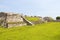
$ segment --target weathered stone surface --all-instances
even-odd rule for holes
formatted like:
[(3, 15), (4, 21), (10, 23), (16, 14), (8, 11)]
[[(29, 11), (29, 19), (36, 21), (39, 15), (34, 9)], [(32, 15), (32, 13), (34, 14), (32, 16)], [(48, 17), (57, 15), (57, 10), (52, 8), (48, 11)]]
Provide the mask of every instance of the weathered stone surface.
[(8, 29), (8, 27), (21, 26), (29, 24), (32, 25), (32, 23), (31, 23), (24, 18), (23, 17), (21, 14), (12, 13), (0, 12), (0, 26), (7, 27)]
[(55, 20), (51, 17), (44, 17), (43, 20), (49, 22), (53, 22)]

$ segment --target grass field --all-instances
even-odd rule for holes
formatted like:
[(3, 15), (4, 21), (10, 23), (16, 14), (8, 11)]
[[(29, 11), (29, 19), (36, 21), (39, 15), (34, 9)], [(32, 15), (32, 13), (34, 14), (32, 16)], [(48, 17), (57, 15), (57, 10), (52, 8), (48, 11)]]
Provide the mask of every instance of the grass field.
[(52, 22), (50, 23), (38, 24), (39, 25), (29, 26), (18, 27), (12, 28), (8, 28), (10, 29), (4, 28), (0, 28), (0, 40), (60, 40), (60, 23), (58, 22)]

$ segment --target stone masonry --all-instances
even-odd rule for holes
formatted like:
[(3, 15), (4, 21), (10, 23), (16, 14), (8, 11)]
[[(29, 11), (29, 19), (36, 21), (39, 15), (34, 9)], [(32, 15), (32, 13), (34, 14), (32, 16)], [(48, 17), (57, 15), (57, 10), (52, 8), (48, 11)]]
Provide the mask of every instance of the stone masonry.
[(12, 27), (19, 26), (28, 25), (26, 24), (31, 24), (32, 26), (32, 23), (30, 23), (27, 21), (25, 19), (21, 14), (11, 13), (4, 12), (0, 12), (0, 26), (7, 28)]

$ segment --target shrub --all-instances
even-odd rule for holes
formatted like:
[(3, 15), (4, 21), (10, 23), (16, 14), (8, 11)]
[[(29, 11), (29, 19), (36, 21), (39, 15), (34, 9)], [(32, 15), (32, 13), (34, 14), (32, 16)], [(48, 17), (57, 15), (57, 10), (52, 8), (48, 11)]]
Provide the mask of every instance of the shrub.
[(58, 16), (57, 15), (56, 20), (60, 19), (60, 16)]

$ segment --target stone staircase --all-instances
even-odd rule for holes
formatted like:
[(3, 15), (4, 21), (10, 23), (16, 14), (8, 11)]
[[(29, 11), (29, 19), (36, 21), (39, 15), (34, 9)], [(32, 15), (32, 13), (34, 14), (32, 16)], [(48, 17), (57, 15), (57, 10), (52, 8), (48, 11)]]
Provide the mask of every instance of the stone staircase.
[(34, 25), (34, 24), (26, 19), (24, 18), (26, 17), (21, 16), (22, 19), (23, 17), (24, 22), (28, 24), (26, 25)]

